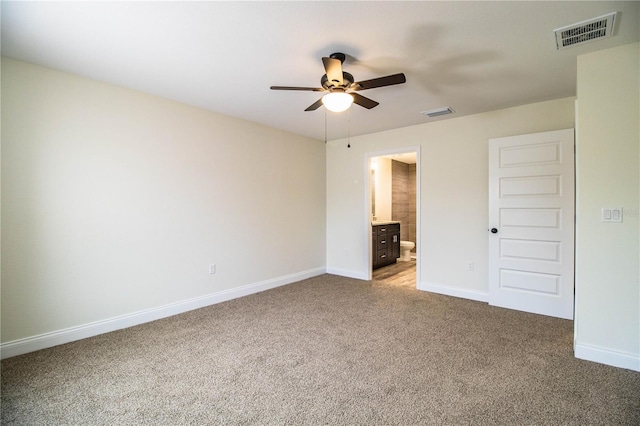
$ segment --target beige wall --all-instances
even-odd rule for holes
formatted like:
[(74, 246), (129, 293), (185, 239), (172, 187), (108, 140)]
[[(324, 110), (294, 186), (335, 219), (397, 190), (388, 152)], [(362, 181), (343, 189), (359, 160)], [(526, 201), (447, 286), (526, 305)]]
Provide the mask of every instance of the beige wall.
[[(578, 56), (577, 107), (577, 159), (576, 318), (576, 356), (640, 371), (640, 242), (639, 233), (640, 189), (640, 48), (638, 43)], [(623, 223), (601, 223), (601, 210), (605, 207), (623, 207)]]
[(375, 161), (375, 205), (376, 221), (390, 221), (392, 218), (392, 164), (390, 159), (386, 158), (377, 158)]
[[(476, 115), (449, 119), (415, 126), (351, 138), (349, 149), (344, 139), (327, 143), (327, 268), (329, 272), (361, 278), (367, 277), (369, 257), (368, 250), (368, 228), (365, 197), (366, 185), (366, 159), (369, 154), (408, 147), (420, 149), (420, 244), (419, 248), (420, 268), (419, 286), (423, 289), (482, 300), (486, 300), (488, 285), (487, 275), (488, 239), (487, 233), (488, 215), (488, 140), (492, 138), (574, 127), (574, 97), (512, 108)], [(475, 271), (466, 271), (467, 260), (475, 263)]]
[[(191, 299), (206, 304), (208, 295), (233, 293), (259, 283), (258, 289), (325, 271), (325, 143), (126, 89), (4, 58), (2, 64), (2, 343), (31, 338), (43, 334), (73, 330), (111, 319), (131, 316), (170, 305), (175, 314), (176, 303)], [(208, 264), (217, 264), (217, 274), (209, 275)]]

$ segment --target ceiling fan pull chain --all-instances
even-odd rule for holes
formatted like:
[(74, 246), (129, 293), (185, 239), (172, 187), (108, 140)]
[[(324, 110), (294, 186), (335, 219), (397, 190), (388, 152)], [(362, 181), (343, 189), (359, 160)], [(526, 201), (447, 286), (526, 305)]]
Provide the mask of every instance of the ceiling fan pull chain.
[(327, 142), (327, 115), (326, 110), (325, 108), (324, 115), (324, 139), (325, 145)]
[(348, 143), (347, 148), (349, 148), (351, 147), (350, 142), (350, 109), (349, 109), (347, 114), (348, 118)]

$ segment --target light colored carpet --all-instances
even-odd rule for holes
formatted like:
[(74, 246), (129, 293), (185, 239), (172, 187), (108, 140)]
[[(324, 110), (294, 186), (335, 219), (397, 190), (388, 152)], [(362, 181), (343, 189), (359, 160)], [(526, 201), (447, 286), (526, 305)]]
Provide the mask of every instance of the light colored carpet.
[(39, 425), (236, 424), (367, 424), (513, 424), (640, 425), (640, 373), (575, 359), (572, 353), (572, 322), (497, 308), (482, 303), (330, 275), (324, 275), (276, 289), (169, 318), (2, 361), (2, 424)]

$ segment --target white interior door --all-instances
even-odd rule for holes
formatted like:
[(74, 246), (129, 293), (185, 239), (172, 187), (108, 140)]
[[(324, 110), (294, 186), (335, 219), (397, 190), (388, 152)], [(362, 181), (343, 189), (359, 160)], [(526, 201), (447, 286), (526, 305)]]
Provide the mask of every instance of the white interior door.
[(573, 318), (574, 298), (574, 129), (563, 130), (489, 140), (489, 303), (496, 306), (569, 319)]

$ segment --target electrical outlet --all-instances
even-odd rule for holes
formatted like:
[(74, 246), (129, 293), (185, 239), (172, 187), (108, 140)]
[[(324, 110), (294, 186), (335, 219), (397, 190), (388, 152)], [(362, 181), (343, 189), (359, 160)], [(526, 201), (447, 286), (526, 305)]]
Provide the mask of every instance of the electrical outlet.
[(209, 274), (216, 274), (216, 264), (210, 264), (209, 267)]
[(469, 271), (473, 271), (474, 269), (474, 262), (472, 261), (467, 261), (466, 270)]

